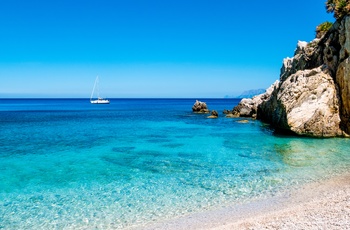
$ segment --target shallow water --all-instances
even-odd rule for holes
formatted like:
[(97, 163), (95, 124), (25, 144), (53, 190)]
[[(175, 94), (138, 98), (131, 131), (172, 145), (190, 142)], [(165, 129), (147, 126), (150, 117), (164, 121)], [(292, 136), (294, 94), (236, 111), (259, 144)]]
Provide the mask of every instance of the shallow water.
[[(31, 100), (11, 99), (0, 99), (0, 228), (11, 229), (75, 229), (96, 228), (100, 229), (119, 228), (172, 218), (176, 216), (272, 195), (290, 187), (325, 178), (341, 173), (350, 166), (349, 139), (319, 139), (278, 136), (267, 126), (258, 121), (251, 120), (247, 123), (239, 123), (240, 118), (228, 119), (222, 115), (217, 119), (206, 119), (207, 115), (191, 113), (191, 108), (195, 99), (112, 99), (110, 105), (92, 105), (86, 99), (35, 99)], [(210, 109), (215, 109), (221, 113), (223, 109), (231, 109), (239, 101), (234, 99), (205, 99)]]

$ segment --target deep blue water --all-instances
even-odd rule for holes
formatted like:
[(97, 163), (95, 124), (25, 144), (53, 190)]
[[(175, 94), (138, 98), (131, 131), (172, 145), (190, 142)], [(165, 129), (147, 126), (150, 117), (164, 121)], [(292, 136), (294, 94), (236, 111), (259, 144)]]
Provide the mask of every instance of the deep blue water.
[(110, 105), (91, 105), (88, 99), (0, 99), (0, 228), (9, 229), (77, 229), (96, 228), (100, 229), (119, 228), (172, 218), (176, 216), (272, 195), (289, 188), (344, 172), (350, 166), (349, 139), (335, 138), (325, 139), (301, 138), (275, 135), (269, 127), (261, 122), (249, 119), (248, 123), (241, 123), (242, 118), (225, 118), (222, 114), (223, 109), (231, 109), (240, 101), (236, 99), (203, 99), (211, 109), (217, 110), (220, 115), (218, 119), (206, 119), (208, 115), (192, 113), (191, 108), (196, 99), (111, 99)]

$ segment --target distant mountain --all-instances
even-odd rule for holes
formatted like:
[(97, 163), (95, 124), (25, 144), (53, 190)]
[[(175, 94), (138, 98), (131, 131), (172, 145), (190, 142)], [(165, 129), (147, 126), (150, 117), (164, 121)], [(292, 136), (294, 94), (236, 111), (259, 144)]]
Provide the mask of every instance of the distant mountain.
[(230, 95), (226, 95), (223, 97), (227, 99), (228, 98), (237, 98), (237, 96)]
[(266, 90), (264, 89), (251, 89), (253, 90), (248, 90), (243, 92), (242, 94), (237, 97), (238, 98), (251, 98), (255, 96), (260, 94), (265, 93)]

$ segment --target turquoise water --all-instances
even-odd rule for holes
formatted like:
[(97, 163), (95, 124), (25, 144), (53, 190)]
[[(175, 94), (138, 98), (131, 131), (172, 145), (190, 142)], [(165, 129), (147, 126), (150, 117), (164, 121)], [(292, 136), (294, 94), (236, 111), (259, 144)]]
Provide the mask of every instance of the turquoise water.
[[(28, 100), (14, 99), (0, 99), (0, 228), (7, 229), (109, 229), (129, 227), (173, 218), (182, 215), (208, 209), (270, 196), (290, 187), (326, 178), (343, 172), (350, 166), (349, 139), (319, 139), (290, 137), (277, 135), (267, 126), (258, 121), (251, 120), (247, 123), (240, 123), (241, 118), (227, 119), (222, 115), (217, 119), (207, 119), (205, 114), (192, 114), (191, 109), (195, 99), (113, 99), (109, 105), (91, 105), (87, 99), (32, 99)], [(205, 99), (210, 109), (215, 109), (221, 113), (223, 109), (230, 109), (240, 101), (233, 99)]]

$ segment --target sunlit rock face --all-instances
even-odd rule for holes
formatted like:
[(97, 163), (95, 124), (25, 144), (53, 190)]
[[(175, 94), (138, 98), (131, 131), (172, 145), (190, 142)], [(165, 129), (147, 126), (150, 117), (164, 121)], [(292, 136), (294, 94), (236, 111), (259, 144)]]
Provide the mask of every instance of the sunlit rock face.
[(339, 103), (336, 87), (332, 78), (327, 71), (321, 67), (311, 70), (301, 70), (287, 77), (273, 93), (269, 100), (265, 101), (259, 105), (258, 114), (258, 118), (268, 122), (277, 128), (291, 131), (297, 134), (302, 135), (323, 137), (342, 136), (342, 131), (340, 128)]
[[(340, 20), (335, 22), (332, 28), (322, 37), (314, 40), (308, 43), (299, 41), (293, 57), (284, 59), (280, 76), (280, 81), (274, 85), (271, 93), (267, 97), (258, 96), (254, 99), (244, 99), (238, 106), (233, 109), (239, 115), (241, 110), (248, 111), (247, 108), (251, 107), (255, 112), (251, 113), (259, 119), (269, 123), (277, 129), (289, 131), (299, 135), (322, 137), (347, 136), (350, 134), (350, 56), (350, 15)], [(243, 113), (244, 117), (248, 113)]]
[(203, 102), (196, 100), (196, 101), (192, 108), (192, 111), (198, 113), (208, 113), (210, 112), (208, 108), (206, 103), (204, 102)]

